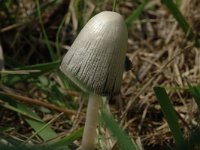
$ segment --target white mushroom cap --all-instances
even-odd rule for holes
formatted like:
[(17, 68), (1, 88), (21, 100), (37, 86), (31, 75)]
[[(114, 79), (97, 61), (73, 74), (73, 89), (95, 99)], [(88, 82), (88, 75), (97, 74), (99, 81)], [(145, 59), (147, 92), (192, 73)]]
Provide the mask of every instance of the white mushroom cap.
[(128, 36), (127, 29), (126, 25), (122, 16), (115, 12), (108, 11), (104, 11), (96, 15), (88, 21), (88, 22), (83, 28), (75, 40), (71, 47), (67, 53), (64, 57), (60, 68), (62, 72), (83, 89), (88, 89), (100, 95), (112, 95), (118, 93), (121, 85), (122, 76), (124, 68), (125, 56), (125, 52), (127, 48), (127, 42)]

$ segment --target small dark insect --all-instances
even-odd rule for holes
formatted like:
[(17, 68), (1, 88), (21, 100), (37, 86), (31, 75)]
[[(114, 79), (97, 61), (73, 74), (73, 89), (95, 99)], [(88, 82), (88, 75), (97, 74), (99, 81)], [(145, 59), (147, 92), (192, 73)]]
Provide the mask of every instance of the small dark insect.
[(132, 66), (132, 62), (130, 60), (128, 56), (125, 57), (125, 62), (124, 67), (125, 71), (127, 71), (131, 70)]

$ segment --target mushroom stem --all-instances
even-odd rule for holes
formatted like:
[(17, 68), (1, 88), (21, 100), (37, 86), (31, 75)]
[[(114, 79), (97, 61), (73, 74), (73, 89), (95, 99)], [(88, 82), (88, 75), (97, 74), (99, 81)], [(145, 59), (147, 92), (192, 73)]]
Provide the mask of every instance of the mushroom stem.
[(81, 150), (94, 150), (95, 148), (95, 141), (96, 133), (96, 129), (98, 118), (98, 113), (99, 103), (100, 97), (97, 95), (93, 93), (89, 95), (89, 99), (88, 104), (86, 115), (86, 121), (84, 129), (82, 141)]

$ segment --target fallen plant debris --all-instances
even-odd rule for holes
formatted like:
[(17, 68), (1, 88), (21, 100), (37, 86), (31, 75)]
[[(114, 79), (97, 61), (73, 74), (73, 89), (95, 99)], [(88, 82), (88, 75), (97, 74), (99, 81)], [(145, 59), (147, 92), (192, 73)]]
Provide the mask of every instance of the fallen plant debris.
[[(88, 20), (92, 16), (102, 11), (108, 10), (112, 10), (112, 1), (95, 1), (91, 0), (84, 2), (76, 0), (74, 1), (52, 0), (41, 0), (38, 4), (33, 0), (23, 1), (9, 1), (0, 1), (0, 41), (4, 55), (4, 67), (5, 71), (13, 71), (13, 74), (5, 73), (0, 74), (0, 84), (9, 88), (12, 92), (7, 92), (0, 88), (0, 144), (8, 144), (13, 145), (17, 142), (24, 142), (52, 119), (56, 117), (60, 111), (64, 113), (51, 124), (36, 136), (29, 140), (28, 144), (33, 145), (44, 145), (55, 141), (69, 149), (75, 149), (80, 145), (82, 130), (79, 130), (84, 126), (86, 105), (85, 99), (86, 95), (72, 83), (69, 83), (64, 76), (56, 67), (60, 64), (51, 59), (52, 55), (60, 61), (69, 48), (82, 27)], [(186, 140), (195, 131), (199, 130), (199, 116), (198, 107), (188, 87), (188, 82), (192, 85), (198, 85), (200, 82), (200, 51), (193, 41), (189, 41), (179, 25), (173, 15), (163, 2), (159, 0), (150, 0), (145, 6), (137, 18), (128, 29), (128, 44), (127, 55), (133, 64), (131, 70), (123, 73), (123, 80), (120, 93), (114, 97), (109, 97), (106, 106), (112, 113), (121, 126), (135, 142), (137, 146), (144, 150), (159, 149), (174, 149), (174, 141), (172, 134), (161, 110), (153, 89), (157, 85), (165, 87), (165, 88), (177, 114), (181, 130)], [(176, 5), (179, 9), (192, 29), (195, 35), (199, 36), (199, 19), (200, 21), (199, 8), (200, 2), (197, 0), (182, 0)], [(115, 139), (111, 138), (111, 133), (100, 123), (97, 132), (99, 139), (99, 145), (98, 149), (106, 148), (110, 150), (119, 149), (118, 145)], [(125, 0), (117, 3), (115, 10), (121, 14), (126, 20), (142, 3), (142, 1), (133, 1)], [(40, 72), (33, 72), (26, 74), (17, 74), (17, 71), (26, 66), (34, 67), (29, 70), (40, 70)], [(16, 108), (11, 110), (1, 105), (2, 101)], [(36, 120), (32, 121), (31, 117), (40, 119), (42, 124)], [(29, 117), (23, 117), (23, 113), (28, 114)], [(53, 48), (51, 53), (48, 47)], [(16, 100), (11, 102), (10, 97)], [(62, 137), (66, 134), (66, 138)]]

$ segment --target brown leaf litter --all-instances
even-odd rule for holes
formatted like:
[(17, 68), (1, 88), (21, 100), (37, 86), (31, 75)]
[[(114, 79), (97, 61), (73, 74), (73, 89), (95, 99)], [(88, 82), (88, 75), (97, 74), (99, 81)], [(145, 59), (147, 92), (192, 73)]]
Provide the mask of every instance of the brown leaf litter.
[[(123, 82), (120, 94), (117, 96), (110, 99), (109, 104), (110, 109), (122, 126), (136, 142), (139, 145), (145, 149), (164, 149), (173, 147), (174, 142), (169, 128), (166, 121), (163, 116), (160, 106), (157, 101), (153, 92), (153, 86), (162, 86), (166, 88), (179, 117), (179, 122), (186, 138), (189, 134), (189, 130), (198, 126), (198, 115), (197, 107), (193, 99), (187, 89), (187, 81), (193, 85), (200, 83), (200, 53), (199, 48), (195, 48), (194, 43), (188, 41), (185, 35), (174, 18), (166, 7), (158, 0), (151, 0), (138, 20), (137, 19), (129, 30), (128, 49), (127, 54), (133, 64), (132, 69), (123, 75)], [(196, 34), (200, 35), (200, 4), (199, 0), (183, 0), (180, 8), (186, 18)], [(65, 42), (68, 41), (67, 45), (72, 42), (72, 36), (76, 33), (78, 23), (75, 14), (75, 10), (70, 6), (73, 4), (67, 4), (71, 7), (65, 23), (66, 27), (63, 35), (61, 35), (62, 47), (68, 47)], [(55, 26), (58, 26), (58, 21), (51, 23), (52, 15), (55, 20), (60, 20), (54, 16), (56, 11), (57, 12), (62, 10), (56, 8), (45, 14), (45, 25), (50, 27), (49, 31), (51, 41), (55, 35)], [(138, 2), (126, 1), (120, 2), (117, 11), (126, 17), (138, 6)], [(105, 135), (107, 148), (112, 150), (116, 149), (116, 141), (110, 138), (110, 134), (107, 129), (99, 128), (98, 132)], [(84, 118), (79, 116), (72, 116), (71, 121), (73, 126), (66, 126), (71, 132), (82, 125)], [(108, 10), (112, 9), (109, 1), (105, 1), (102, 5), (95, 9), (95, 11)], [(95, 5), (94, 1), (88, 1), (87, 3), (91, 8), (89, 14), (91, 15)], [(79, 112), (84, 107), (83, 102), (76, 97), (74, 101), (80, 104)], [(32, 57), (38, 52), (32, 47), (32, 51), (27, 58)], [(64, 130), (65, 126), (61, 127), (56, 126), (57, 131)], [(61, 119), (60, 121), (54, 124), (62, 124)], [(103, 141), (100, 140), (100, 145), (104, 145)], [(27, 15), (23, 10), (23, 15)], [(27, 133), (30, 129), (26, 128)], [(6, 110), (5, 114), (9, 114)], [(32, 8), (32, 3), (30, 3)]]
[[(120, 96), (116, 99), (121, 102), (113, 102), (111, 107), (113, 107), (117, 110), (117, 115), (121, 116), (122, 121), (121, 122), (126, 129), (133, 138), (136, 139), (140, 138), (141, 142), (145, 149), (155, 148), (162, 149), (172, 146), (173, 140), (168, 126), (164, 118), (157, 100), (153, 91), (153, 86), (162, 86), (166, 88), (178, 114), (182, 130), (184, 131), (184, 135), (187, 137), (190, 128), (194, 128), (198, 126), (197, 119), (197, 107), (191, 96), (187, 91), (187, 81), (193, 85), (197, 85), (200, 81), (200, 53), (199, 48), (196, 48), (193, 43), (188, 41), (176, 21), (164, 5), (159, 2), (161, 1), (151, 0), (141, 18), (129, 30), (129, 40), (128, 55), (134, 65), (131, 71), (124, 73), (123, 84)], [(182, 3), (181, 10), (191, 26), (192, 26), (196, 34), (199, 34), (200, 12), (199, 8), (200, 4), (198, 0), (186, 0)], [(153, 10), (147, 8), (157, 8)]]

